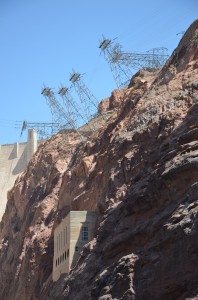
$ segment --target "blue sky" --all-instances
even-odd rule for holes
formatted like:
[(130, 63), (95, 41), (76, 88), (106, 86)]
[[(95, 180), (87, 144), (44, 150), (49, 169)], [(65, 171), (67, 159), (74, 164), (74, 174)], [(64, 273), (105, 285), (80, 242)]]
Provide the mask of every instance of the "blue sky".
[[(107, 97), (116, 86), (108, 65), (98, 48), (102, 34), (111, 39), (117, 37), (118, 42), (123, 46), (123, 50), (130, 51), (146, 51), (154, 47), (167, 47), (170, 55), (176, 47), (181, 37), (177, 33), (186, 30), (189, 26), (198, 16), (198, 0), (147, 0), (142, 1), (124, 0), (24, 0), (0, 0), (0, 99), (1, 103), (0, 116), (0, 144), (19, 142), (26, 140), (26, 132), (20, 139), (20, 130), (15, 128), (15, 121), (37, 121), (52, 122), (51, 114), (45, 100), (41, 94), (41, 88), (44, 83), (57, 91), (61, 83), (69, 86), (69, 75), (73, 69), (81, 73), (85, 73), (83, 80), (98, 100)], [(77, 100), (76, 93), (74, 96)]]

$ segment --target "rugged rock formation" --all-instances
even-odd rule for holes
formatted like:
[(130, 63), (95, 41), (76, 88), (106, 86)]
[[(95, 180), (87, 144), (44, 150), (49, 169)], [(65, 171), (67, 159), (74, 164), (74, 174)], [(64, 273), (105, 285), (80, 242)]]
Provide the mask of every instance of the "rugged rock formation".
[[(111, 111), (105, 125), (104, 121), (97, 131), (82, 143), (75, 134), (71, 134), (69, 143), (63, 140), (64, 135), (59, 134), (40, 147), (24, 174), (19, 178), (10, 193), (7, 208), (1, 225), (0, 274), (1, 300), (57, 299), (82, 300), (108, 299), (169, 300), (197, 299), (198, 295), (198, 121), (198, 21), (195, 21), (186, 32), (179, 45), (162, 70), (156, 73), (145, 71), (138, 72), (132, 79), (128, 88), (121, 91), (115, 91), (107, 102)], [(97, 209), (100, 215), (95, 239), (85, 247), (77, 264), (68, 276), (62, 275), (57, 284), (51, 281), (53, 246), (53, 228), (70, 209), (78, 210)]]
[(7, 207), (1, 223), (1, 229), (0, 234), (1, 238), (0, 253), (0, 286), (1, 294), (0, 299), (38, 299), (40, 291), (41, 285), (48, 277), (52, 270), (53, 246), (53, 234), (52, 229), (58, 203), (58, 195), (62, 180), (62, 176), (67, 168), (67, 165), (78, 140), (68, 147), (66, 142), (59, 134), (46, 142), (44, 146), (40, 146), (39, 149), (28, 166), (27, 171), (18, 178), (13, 189), (9, 193)]

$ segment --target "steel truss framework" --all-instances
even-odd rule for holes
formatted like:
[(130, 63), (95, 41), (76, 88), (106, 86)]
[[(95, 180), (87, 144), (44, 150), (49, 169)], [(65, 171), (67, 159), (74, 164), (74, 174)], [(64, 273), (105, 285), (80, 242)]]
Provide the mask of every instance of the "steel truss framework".
[(36, 130), (39, 137), (39, 139), (45, 139), (50, 137), (58, 132), (59, 125), (58, 123), (38, 122), (19, 121), (18, 121), (16, 121), (16, 128), (21, 128), (21, 135), (19, 136), (22, 136), (23, 132), (27, 129), (34, 129)]
[(88, 122), (96, 112), (97, 111), (97, 107), (98, 101), (96, 98), (88, 88), (85, 84), (82, 79), (82, 74), (74, 72), (71, 75), (69, 80), (70, 80), (75, 89), (75, 90), (79, 97), (81, 102), (83, 113), (87, 121)]
[[(64, 108), (55, 97), (54, 92), (48, 87), (44, 87), (42, 90), (42, 94), (44, 95), (47, 100), (47, 103), (50, 108), (54, 122), (59, 124), (59, 130), (68, 129), (74, 129), (81, 138), (81, 135), (77, 127), (76, 121), (74, 118), (73, 112), (71, 110), (71, 106), (68, 108), (67, 106), (67, 110), (66, 112)], [(63, 95), (63, 90), (61, 91), (60, 89), (59, 93)]]
[(62, 97), (65, 108), (68, 112), (68, 116), (69, 114), (75, 125), (75, 128), (77, 128), (77, 120), (78, 122), (80, 118), (83, 124), (84, 123), (88, 125), (89, 128), (92, 132), (92, 129), (89, 124), (87, 124), (88, 120), (84, 114), (81, 108), (73, 98), (68, 88), (64, 86), (63, 86), (59, 89), (58, 94)]
[(138, 70), (144, 68), (154, 69), (158, 69), (162, 67), (165, 63), (169, 56), (168, 56), (167, 52), (167, 48), (162, 47), (158, 48), (154, 48), (150, 50), (145, 53), (137, 52), (126, 52), (122, 51), (122, 47), (119, 43), (115, 43), (111, 40), (103, 37), (103, 39), (99, 46), (99, 47), (104, 54), (105, 58), (109, 64), (115, 81), (118, 87), (122, 87), (128, 84), (132, 76), (133, 70)]
[(50, 109), (52, 114), (53, 122), (58, 123), (59, 125), (59, 130), (73, 127), (73, 124), (70, 124), (68, 121), (66, 113), (63, 107), (55, 97), (54, 93), (51, 88), (47, 87), (44, 87), (41, 92), (42, 94), (46, 99), (48, 105)]

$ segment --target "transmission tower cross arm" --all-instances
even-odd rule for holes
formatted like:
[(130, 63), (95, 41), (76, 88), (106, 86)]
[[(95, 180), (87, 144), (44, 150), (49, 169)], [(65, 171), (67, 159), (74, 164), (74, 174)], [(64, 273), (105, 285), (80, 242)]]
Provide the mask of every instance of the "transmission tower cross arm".
[(21, 133), (20, 138), (22, 136), (23, 132), (27, 127), (27, 122), (25, 121), (23, 121), (22, 130), (21, 128)]
[(69, 80), (73, 83), (77, 82), (79, 79), (80, 81), (81, 75), (82, 74), (74, 72), (73, 75), (72, 73)]
[(99, 48), (103, 50), (107, 49), (110, 45), (111, 44), (111, 40), (107, 39), (104, 38), (102, 41), (103, 42), (100, 42)]

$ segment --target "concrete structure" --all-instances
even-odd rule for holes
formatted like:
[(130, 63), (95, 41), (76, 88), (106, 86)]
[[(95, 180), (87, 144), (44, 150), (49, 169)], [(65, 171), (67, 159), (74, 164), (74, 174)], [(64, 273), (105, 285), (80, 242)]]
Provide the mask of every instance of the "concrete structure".
[(28, 130), (28, 134), (27, 151), (27, 162), (29, 162), (33, 155), (36, 151), (38, 146), (37, 139), (37, 133), (34, 129)]
[(95, 225), (97, 214), (96, 212), (78, 211), (71, 211), (62, 221), (56, 228), (54, 232), (54, 247), (53, 270), (53, 281), (57, 281), (62, 273), (69, 273), (69, 270), (74, 267), (80, 255), (80, 250), (81, 252), (83, 246), (86, 244), (93, 238), (94, 234)]
[(2, 145), (0, 145), (0, 222), (6, 207), (7, 201), (7, 193), (13, 186), (16, 179), (26, 168), (29, 161), (37, 148), (37, 141), (36, 130), (32, 129), (28, 131), (28, 142)]

